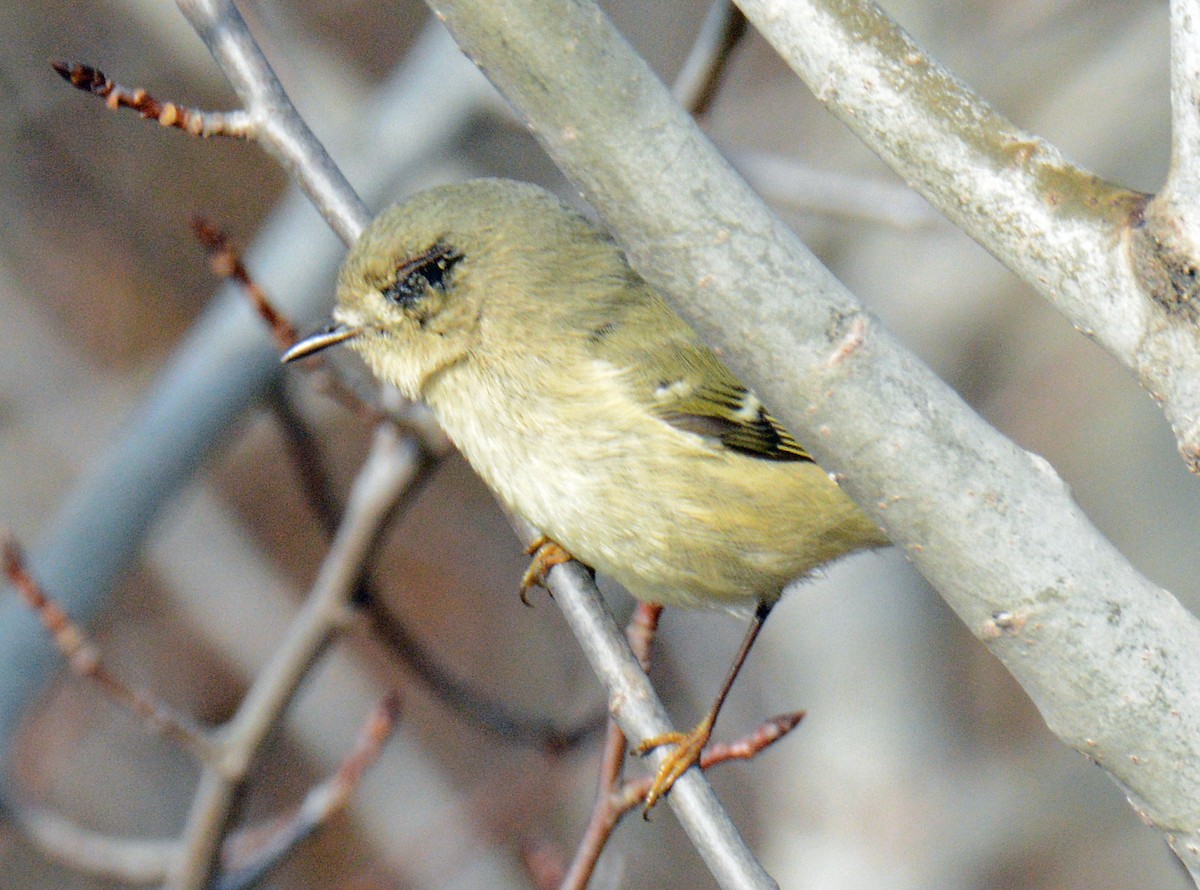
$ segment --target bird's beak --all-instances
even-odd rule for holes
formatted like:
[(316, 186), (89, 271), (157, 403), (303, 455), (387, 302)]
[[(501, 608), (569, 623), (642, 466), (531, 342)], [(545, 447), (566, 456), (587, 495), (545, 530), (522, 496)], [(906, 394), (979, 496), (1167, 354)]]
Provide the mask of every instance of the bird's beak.
[(282, 363), (288, 363), (314, 354), (329, 347), (353, 338), (361, 333), (363, 329), (342, 323), (334, 323), (328, 327), (310, 335), (294, 344), (281, 358)]

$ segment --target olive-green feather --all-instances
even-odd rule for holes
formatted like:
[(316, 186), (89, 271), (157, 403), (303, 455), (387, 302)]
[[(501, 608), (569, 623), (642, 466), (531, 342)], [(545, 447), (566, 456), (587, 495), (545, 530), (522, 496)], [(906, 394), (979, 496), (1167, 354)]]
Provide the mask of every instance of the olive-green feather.
[[(663, 421), (680, 430), (710, 439), (729, 449), (756, 458), (775, 461), (814, 461), (801, 445), (773, 418), (755, 395), (740, 383), (708, 347), (669, 309), (659, 296), (639, 281), (640, 288), (622, 280), (622, 288), (595, 302), (593, 323), (587, 326), (589, 344), (597, 357), (627, 368), (626, 375), (637, 399)], [(659, 333), (655, 338), (646, 337), (647, 330)]]

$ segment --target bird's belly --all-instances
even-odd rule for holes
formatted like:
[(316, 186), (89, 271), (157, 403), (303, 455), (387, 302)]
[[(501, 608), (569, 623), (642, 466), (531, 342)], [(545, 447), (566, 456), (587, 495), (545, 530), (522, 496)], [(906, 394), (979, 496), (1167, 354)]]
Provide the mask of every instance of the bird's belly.
[(583, 562), (621, 583), (631, 594), (649, 602), (740, 610), (777, 598), (788, 582), (852, 550), (886, 543), (879, 531), (814, 463), (764, 460), (736, 454), (683, 432), (664, 432), (664, 423), (648, 415), (632, 417), (604, 404), (603, 393), (594, 391), (594, 411), (610, 421), (601, 425), (583, 413), (577, 422), (544, 422), (555, 402), (528, 396), (516, 404), (495, 391), (487, 393), (489, 409), (439, 403), (437, 392), (425, 393), (446, 431), (487, 484), (512, 509)]
[[(777, 599), (785, 584), (851, 548), (828, 542), (827, 525), (837, 526), (843, 512), (854, 511), (848, 499), (812, 464), (753, 461), (754, 477), (747, 481), (718, 458), (689, 461), (687, 477), (661, 456), (629, 453), (619, 442), (557, 440), (500, 434), (462, 437), (464, 455), (508, 506), (585, 563), (614, 579), (639, 599), (669, 605), (699, 606), (744, 611), (761, 601)], [(799, 474), (815, 472), (845, 505), (845, 511), (823, 509), (824, 520), (804, 516), (806, 488)]]

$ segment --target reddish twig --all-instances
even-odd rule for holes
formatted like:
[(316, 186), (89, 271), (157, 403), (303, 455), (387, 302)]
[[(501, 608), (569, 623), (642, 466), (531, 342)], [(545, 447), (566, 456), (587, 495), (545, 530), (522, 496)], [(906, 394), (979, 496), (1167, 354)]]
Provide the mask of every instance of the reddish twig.
[[(625, 738), (615, 721), (610, 722), (604, 746), (596, 801), (587, 827), (576, 850), (575, 856), (560, 885), (560, 890), (585, 890), (601, 855), (617, 824), (631, 810), (644, 802), (654, 780), (652, 775), (621, 782), (624, 760)], [(703, 755), (699, 765), (703, 771), (726, 761), (750, 759), (794, 729), (804, 717), (804, 712), (793, 712), (772, 717), (749, 735), (734, 742), (713, 744)], [(639, 604), (630, 620), (626, 633), (634, 652), (644, 668), (648, 667), (662, 606)]]
[[(596, 798), (588, 824), (581, 838), (574, 857), (561, 882), (562, 889), (586, 887), (602, 852), (615, 827), (626, 810), (618, 810), (614, 804), (618, 797), (625, 759), (626, 738), (615, 720), (610, 717), (603, 746)], [(633, 651), (644, 669), (648, 670), (663, 606), (638, 602), (626, 629), (626, 635)]]
[(519, 855), (526, 872), (537, 890), (555, 890), (563, 885), (566, 875), (565, 865), (559, 849), (553, 842), (545, 838), (538, 838), (520, 845)]
[[(253, 279), (240, 254), (224, 232), (213, 222), (200, 214), (194, 214), (190, 221), (190, 226), (196, 238), (209, 255), (210, 267), (215, 275), (237, 283), (249, 299), (256, 312), (269, 328), (277, 348), (283, 353), (298, 341), (299, 336), (294, 325), (272, 302), (264, 289)], [(337, 375), (322, 373), (316, 378), (317, 387), (345, 407), (363, 416), (369, 422), (379, 422), (385, 415), (370, 400), (367, 394), (354, 391)], [(300, 363), (309, 370), (324, 369), (324, 356), (317, 355)]]
[(137, 111), (142, 118), (157, 120), (161, 125), (182, 130), (194, 136), (207, 137), (251, 138), (254, 134), (254, 119), (244, 111), (222, 112), (204, 111), (159, 101), (141, 88), (129, 89), (113, 81), (97, 68), (85, 64), (51, 61), (53, 69), (75, 88), (104, 98), (108, 107), (115, 110), (124, 106)]
[(625, 632), (631, 648), (644, 670), (648, 670), (663, 606), (639, 602), (636, 607)]
[[(805, 715), (802, 710), (778, 715), (767, 720), (749, 735), (730, 743), (714, 743), (702, 756), (699, 765), (703, 771), (725, 762), (750, 759), (785, 736), (801, 722)], [(631, 809), (643, 804), (654, 780), (654, 776), (646, 776), (626, 782), (614, 799), (618, 819)]]
[(376, 761), (384, 745), (394, 730), (400, 714), (400, 695), (393, 691), (386, 695), (364, 723), (355, 745), (329, 779), (309, 791), (301, 805), (292, 813), (262, 824), (245, 828), (224, 840), (221, 857), (226, 872), (216, 883), (217, 890), (240, 890), (258, 882), (296, 848), (345, 807), (366, 772)]
[(3, 534), (3, 570), (18, 593), (39, 618), (73, 672), (98, 684), (110, 698), (130, 711), (154, 731), (172, 739), (194, 753), (205, 763), (216, 763), (217, 755), (214, 745), (204, 732), (187, 718), (174, 712), (146, 691), (133, 689), (104, 666), (99, 649), (88, 636), (85, 630), (71, 619), (67, 612), (49, 597), (29, 573), (20, 546), (10, 534)]
[(256, 310), (269, 327), (279, 349), (284, 352), (298, 341), (297, 330), (270, 301), (265, 292), (251, 277), (239, 253), (222, 230), (204, 216), (197, 214), (190, 219), (190, 228), (209, 256), (210, 266), (216, 276), (234, 281), (243, 288)]

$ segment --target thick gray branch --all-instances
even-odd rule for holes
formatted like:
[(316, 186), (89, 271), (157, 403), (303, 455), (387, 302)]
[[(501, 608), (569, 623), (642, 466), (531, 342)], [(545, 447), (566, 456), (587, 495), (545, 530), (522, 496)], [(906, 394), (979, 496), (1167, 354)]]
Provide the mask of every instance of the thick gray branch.
[(1174, 188), (1184, 190), (1194, 198), (1200, 190), (1200, 2), (1196, 0), (1170, 0), (1171, 30), (1171, 75), (1172, 163), (1169, 182)]
[[(1052, 144), (1015, 126), (929, 56), (874, 3), (861, 0), (737, 0), (748, 17), (806, 83), (816, 96), (907, 182), (1029, 284), (1080, 330), (1100, 343), (1160, 401), (1192, 470), (1200, 470), (1200, 341), (1190, 292), (1181, 294), (1177, 269), (1200, 255), (1199, 240), (1180, 241), (1175, 235), (1181, 207), (1146, 212), (1146, 196), (1115, 186), (1072, 164)], [(1186, 1), (1173, 3), (1174, 97), (1177, 160), (1195, 152), (1195, 20)], [(1193, 147), (1181, 155), (1181, 141)]]
[[(880, 327), (735, 175), (593, 3), (546, 4), (537, 0), (432, 0), (456, 38), (529, 122), (547, 149), (626, 245), (637, 269), (661, 289), (828, 467), (843, 471), (848, 489), (888, 531), (966, 622), (1022, 683), (1056, 734), (1109, 770), (1144, 816), (1164, 830), (1188, 862), (1198, 858), (1191, 846), (1200, 823), (1200, 624), (1170, 595), (1137, 573), (1084, 517), (1049, 464), (1004, 439)], [(1078, 240), (1082, 222), (1050, 220)]]

